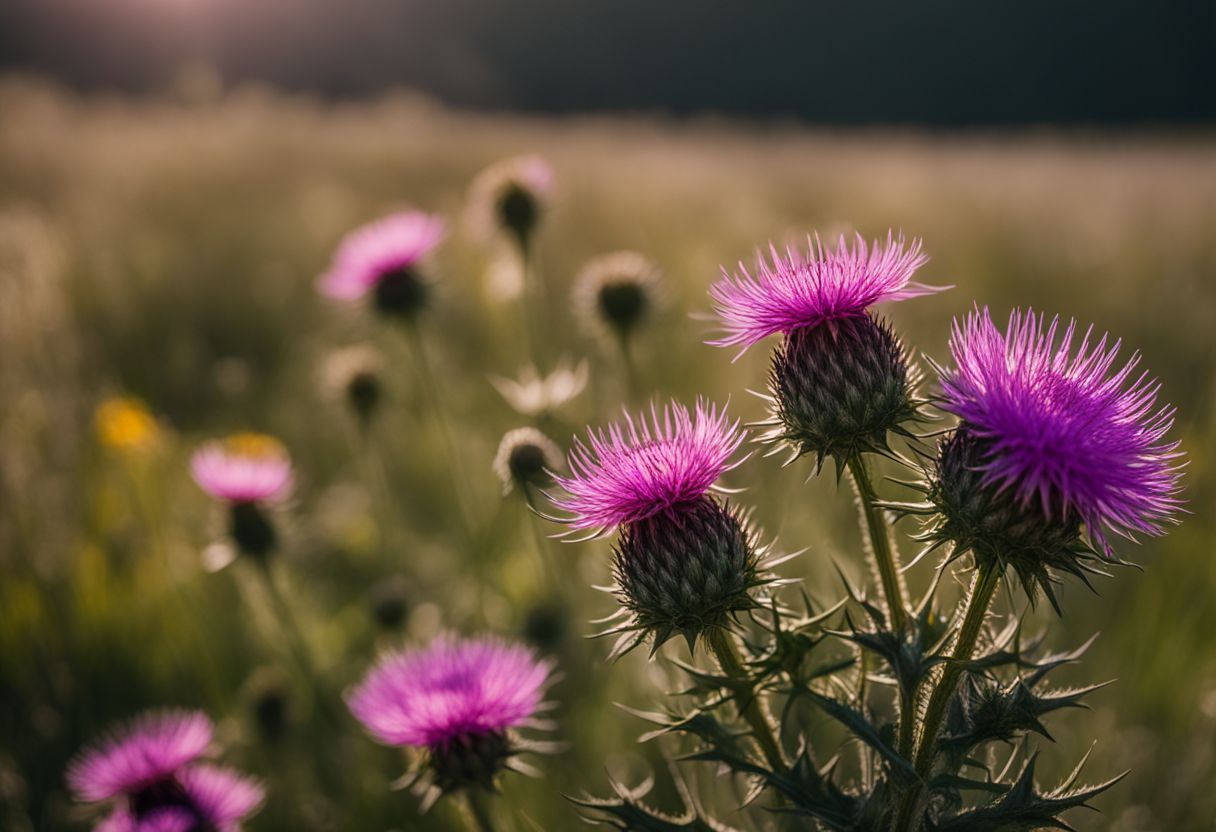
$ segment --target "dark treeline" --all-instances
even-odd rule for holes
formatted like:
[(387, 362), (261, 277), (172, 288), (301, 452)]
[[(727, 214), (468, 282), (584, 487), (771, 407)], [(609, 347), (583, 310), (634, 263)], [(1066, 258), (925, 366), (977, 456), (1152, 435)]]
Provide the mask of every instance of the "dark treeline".
[(83, 88), (149, 89), (164, 85), (185, 62), (200, 61), (215, 67), (228, 82), (256, 79), (335, 96), (360, 95), (399, 85), (417, 87), (455, 105), (544, 111), (653, 110), (795, 116), (821, 123), (914, 123), (952, 125), (1040, 123), (1201, 123), (1216, 120), (1216, 9), (1213, 0), (921, 0), (714, 2), (708, 0), (86, 0), (0, 0), (0, 66), (41, 71)]

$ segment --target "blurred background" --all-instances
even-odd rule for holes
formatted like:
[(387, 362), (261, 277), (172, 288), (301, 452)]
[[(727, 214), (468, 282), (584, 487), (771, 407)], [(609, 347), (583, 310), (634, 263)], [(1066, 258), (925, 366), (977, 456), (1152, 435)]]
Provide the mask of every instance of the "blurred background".
[[(491, 470), (499, 439), (508, 429), (537, 424), (565, 449), (575, 433), (655, 397), (727, 399), (745, 421), (763, 416), (764, 348), (732, 364), (731, 353), (706, 346), (707, 285), (762, 244), (796, 242), (809, 231), (919, 235), (932, 259), (920, 277), (955, 290), (885, 309), (913, 349), (942, 359), (951, 318), (986, 303), (999, 319), (1018, 304), (1091, 322), (1138, 350), (1178, 412), (1190, 513), (1168, 537), (1122, 548), (1144, 571), (1119, 570), (1092, 593), (1068, 584), (1060, 620), (1039, 609), (1029, 619), (1060, 650), (1101, 634), (1084, 663), (1061, 673), (1062, 683), (1118, 680), (1092, 697), (1093, 711), (1055, 716), (1039, 770), (1049, 783), (1099, 740), (1086, 772), (1093, 782), (1130, 769), (1127, 779), (1070, 820), (1078, 829), (1170, 830), (1214, 828), (1216, 760), (1216, 383), (1216, 6), (1208, 2), (811, 3), (303, 0), (0, 0), (0, 828), (18, 830), (88, 829), (92, 815), (73, 805), (62, 780), (67, 759), (114, 720), (163, 704), (203, 707), (218, 720), (223, 759), (267, 780), (270, 798), (250, 830), (458, 829), (459, 812), (440, 806), (420, 820), (411, 794), (389, 790), (405, 761), (368, 740), (336, 699), (383, 650), (452, 629), (525, 638), (557, 658), (566, 676), (553, 689), (564, 755), (539, 761), (545, 779), (506, 781), (502, 819), (518, 830), (579, 828), (576, 812), (558, 793), (607, 792), (609, 774), (633, 783), (663, 764), (657, 747), (633, 743), (647, 726), (612, 703), (653, 710), (681, 681), (671, 667), (634, 654), (611, 667), (588, 619), (611, 613), (608, 543), (561, 544)], [(407, 205), (446, 214), (453, 232), (428, 267), (438, 288), (422, 330), (442, 385), (459, 459), (452, 460), (400, 333), (318, 296), (314, 281), (350, 228)], [(247, 428), (277, 435), (293, 453), (300, 485), (278, 516), (286, 538), (275, 571), (314, 666), (308, 679), (249, 564), (229, 561), (222, 514), (190, 481), (186, 460), (200, 441)], [(730, 477), (783, 550), (809, 549), (782, 569), (824, 602), (840, 594), (833, 558), (861, 575), (851, 495), (801, 466), (754, 458)], [(487, 164), (526, 152), (543, 155), (557, 176), (535, 247), (546, 341), (533, 353), (522, 332), (517, 268), (508, 242), (476, 233), (468, 185)], [(663, 301), (633, 343), (638, 382), (630, 393), (617, 350), (575, 315), (571, 292), (584, 262), (616, 249), (640, 250), (662, 269)], [(367, 343), (380, 354), (385, 401), (363, 431), (326, 380), (332, 350)], [(538, 415), (519, 412), (491, 383), (537, 362), (546, 374), (563, 358), (589, 366), (586, 390)], [(466, 538), (449, 484), (459, 478), (474, 528)], [(828, 752), (840, 738), (814, 719), (807, 727)], [(539, 545), (564, 576), (556, 586), (541, 567)], [(655, 801), (673, 809), (671, 784), (660, 776)], [(930, 562), (909, 574), (915, 591), (929, 585)]]

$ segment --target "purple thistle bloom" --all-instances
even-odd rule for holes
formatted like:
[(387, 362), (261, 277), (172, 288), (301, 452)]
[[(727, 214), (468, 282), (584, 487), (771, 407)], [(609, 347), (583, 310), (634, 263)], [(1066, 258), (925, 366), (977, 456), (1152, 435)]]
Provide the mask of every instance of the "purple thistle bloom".
[(94, 832), (193, 832), (197, 823), (195, 816), (189, 810), (177, 808), (164, 808), (151, 811), (140, 817), (125, 809), (114, 812), (96, 826)]
[(247, 433), (232, 436), (225, 440), (207, 442), (196, 451), (191, 460), (191, 472), (197, 484), (207, 493), (217, 499), (234, 503), (248, 503), (282, 498), (290, 491), (293, 481), (292, 465), (286, 451), (278, 441), (268, 436)]
[(192, 807), (206, 828), (225, 830), (236, 829), (239, 821), (255, 812), (261, 805), (266, 794), (260, 784), (230, 769), (211, 765), (192, 765), (180, 773), (179, 780)]
[(99, 745), (83, 753), (69, 766), (67, 780), (80, 799), (89, 803), (115, 799), (118, 807), (96, 827), (100, 832), (237, 832), (241, 820), (258, 809), (264, 797), (262, 786), (230, 770), (196, 762), (212, 742), (213, 728), (210, 718), (198, 711), (172, 710), (146, 713)]
[(387, 277), (413, 267), (436, 247), (444, 236), (445, 222), (440, 217), (416, 211), (410, 211), (392, 215), (361, 227), (350, 233), (340, 243), (329, 269), (319, 280), (318, 287), (321, 293), (335, 300), (355, 300), (368, 294)]
[(495, 733), (526, 723), (540, 708), (542, 696), (553, 667), (551, 662), (539, 659), (531, 649), (488, 638), (461, 640), (443, 635), (426, 648), (386, 655), (346, 698), (351, 712), (377, 740), (388, 745), (440, 748), (471, 736)]
[(862, 315), (867, 308), (883, 300), (897, 301), (941, 291), (945, 288), (910, 282), (914, 272), (929, 259), (923, 254), (920, 240), (908, 241), (890, 231), (885, 244), (875, 241), (870, 245), (858, 234), (851, 248), (842, 234), (835, 250), (828, 250), (817, 236), (809, 239), (806, 257), (789, 249), (783, 258), (774, 246), (770, 246), (771, 263), (760, 258), (754, 275), (741, 263), (735, 276), (723, 270), (723, 277), (708, 290), (724, 331), (721, 337), (708, 343), (717, 346), (743, 346), (740, 353), (769, 335), (815, 326), (834, 320)]
[(625, 424), (613, 424), (605, 431), (589, 431), (588, 444), (578, 439), (567, 460), (572, 476), (554, 478), (566, 493), (553, 499), (554, 505), (573, 516), (565, 522), (574, 529), (606, 531), (624, 524), (629, 524), (693, 503), (710, 491), (720, 476), (744, 460), (730, 461), (746, 436), (738, 420), (730, 421), (725, 410), (698, 400), (694, 413), (675, 401), (660, 411), (652, 404), (649, 423), (643, 414), (636, 419), (626, 413)]
[(201, 756), (212, 741), (213, 727), (209, 718), (199, 711), (166, 710), (144, 714), (100, 744), (86, 751), (70, 764), (67, 777), (70, 786), (81, 800), (95, 802), (134, 792), (147, 785), (172, 776), (181, 768)]
[(1113, 370), (1121, 343), (1103, 335), (1093, 344), (1091, 326), (1073, 351), (1077, 323), (1070, 321), (1057, 343), (1061, 321), (1014, 310), (1005, 333), (999, 332), (985, 307), (970, 314), (963, 325), (955, 320), (950, 345), (956, 369), (943, 372), (944, 409), (956, 415), (973, 435), (987, 443), (987, 453), (981, 466), (984, 482), (1002, 491), (1010, 490), (1024, 505), (1036, 501), (1048, 518), (1073, 514), (1086, 524), (1091, 539), (1110, 555), (1105, 529), (1130, 537), (1136, 532), (1157, 536), (1179, 508), (1180, 474), (1178, 443), (1164, 439), (1173, 423), (1174, 408), (1155, 403), (1160, 385), (1145, 372), (1135, 373), (1140, 357), (1136, 353), (1121, 369)]

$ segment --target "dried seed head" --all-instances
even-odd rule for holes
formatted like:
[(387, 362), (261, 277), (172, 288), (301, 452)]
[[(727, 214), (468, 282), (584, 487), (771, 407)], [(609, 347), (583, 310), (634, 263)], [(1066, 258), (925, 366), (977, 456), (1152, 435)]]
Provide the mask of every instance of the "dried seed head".
[(558, 469), (561, 464), (561, 451), (551, 440), (538, 430), (530, 427), (525, 427), (509, 431), (501, 441), (492, 466), (503, 484), (505, 494), (514, 488), (545, 487), (552, 482), (549, 472)]
[(622, 251), (597, 257), (588, 263), (577, 277), (574, 295), (576, 310), (590, 330), (626, 338), (650, 317), (659, 303), (661, 286), (659, 269), (650, 259), (636, 252)]
[(548, 163), (539, 156), (531, 155), (502, 160), (483, 171), (475, 179), (472, 188), (471, 204), (474, 223), (486, 231), (488, 226), (496, 227), (508, 233), (523, 249), (527, 247), (544, 213), (545, 201), (552, 188), (554, 175)]
[(912, 395), (920, 374), (909, 362), (900, 341), (887, 325), (864, 313), (790, 331), (774, 354), (769, 386), (775, 402), (774, 427), (764, 438), (788, 443), (801, 454), (813, 454), (819, 464), (828, 456), (842, 464), (853, 454), (887, 448), (889, 431), (904, 431), (903, 424), (916, 416), (916, 403)]
[(656, 514), (623, 526), (615, 552), (614, 569), (621, 603), (633, 613), (636, 628), (653, 635), (656, 648), (676, 633), (683, 635), (691, 648), (709, 629), (728, 626), (733, 615), (756, 606), (750, 591), (761, 582), (758, 577), (759, 558), (754, 540), (736, 513), (710, 496), (703, 496), (691, 504)]

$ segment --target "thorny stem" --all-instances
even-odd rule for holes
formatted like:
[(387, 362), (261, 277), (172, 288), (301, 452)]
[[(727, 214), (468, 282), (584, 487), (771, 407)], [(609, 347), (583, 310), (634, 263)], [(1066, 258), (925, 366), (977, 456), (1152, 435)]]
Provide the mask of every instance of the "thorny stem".
[(788, 767), (758, 693), (750, 683), (741, 658), (730, 634), (722, 628), (711, 628), (706, 639), (724, 674), (735, 682), (740, 683), (741, 690), (736, 692), (736, 705), (740, 716), (746, 720), (752, 729), (752, 736), (774, 773), (784, 773)]
[[(877, 496), (864, 461), (858, 453), (849, 458), (847, 464), (856, 490), (861, 519), (869, 544), (866, 548), (872, 562), (871, 567), (879, 579), (894, 631), (903, 631), (907, 616), (904, 600), (905, 589), (899, 567), (898, 555), (890, 539), (890, 529), (882, 510), (876, 504)], [(914, 697), (908, 695), (901, 686), (900, 691), (898, 731), (898, 751), (907, 758), (912, 755), (914, 738)]]
[(924, 783), (931, 771), (935, 757), (937, 738), (951, 698), (954, 694), (963, 670), (963, 664), (971, 659), (992, 599), (1001, 578), (1002, 570), (994, 562), (986, 562), (978, 567), (967, 601), (963, 621), (951, 652), (950, 657), (930, 695), (924, 714), (923, 725), (914, 761), (918, 782), (904, 794), (893, 829), (897, 832), (914, 832), (918, 828), (924, 790)]
[(473, 820), (472, 829), (476, 832), (496, 832), (492, 814), (486, 804), (485, 795), (474, 787), (466, 790), (466, 796), (470, 814)]

